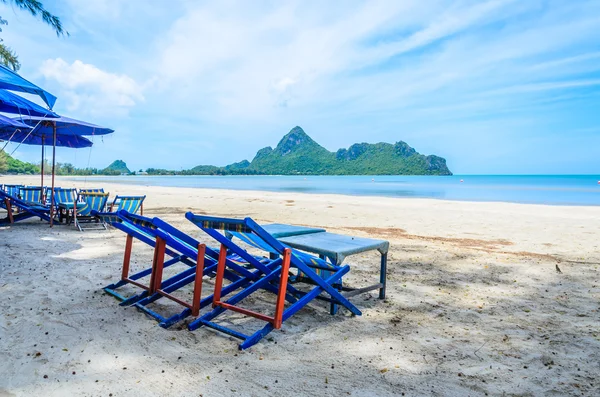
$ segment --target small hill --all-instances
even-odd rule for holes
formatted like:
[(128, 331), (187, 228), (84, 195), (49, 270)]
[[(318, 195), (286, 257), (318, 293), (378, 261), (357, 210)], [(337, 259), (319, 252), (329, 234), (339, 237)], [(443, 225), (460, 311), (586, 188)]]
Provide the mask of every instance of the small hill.
[(443, 158), (433, 155), (426, 156), (419, 153), (403, 141), (399, 141), (394, 144), (386, 143), (358, 143), (351, 146), (347, 149), (340, 149), (334, 153), (330, 152), (312, 139), (299, 127), (295, 127), (282, 138), (275, 149), (268, 147), (259, 150), (251, 163), (247, 166), (247, 170), (259, 174), (293, 175), (298, 174), (325, 175), (452, 175)]
[(11, 174), (35, 174), (40, 172), (39, 167), (33, 164), (21, 161), (17, 159), (13, 158), (2, 150), (0, 150), (0, 174), (6, 173)]
[(109, 175), (113, 175), (130, 174), (131, 172), (128, 168), (125, 162), (121, 160), (116, 160), (107, 167), (99, 172), (102, 174)]
[(404, 141), (399, 141), (393, 144), (383, 142), (371, 144), (367, 143), (356, 143), (347, 148), (340, 149), (335, 152), (331, 152), (317, 143), (300, 127), (296, 126), (289, 131), (279, 142), (274, 149), (269, 146), (259, 150), (251, 162), (245, 160), (222, 167), (202, 165), (184, 172), (185, 174), (216, 175), (356, 175), (453, 175), (447, 166), (444, 158), (434, 155), (422, 155)]
[(336, 165), (334, 155), (311, 138), (299, 127), (295, 127), (287, 134), (282, 138), (274, 150), (269, 147), (264, 148), (259, 151), (248, 167), (251, 170), (265, 174), (327, 174), (334, 170)]
[(225, 167), (223, 168), (228, 171), (243, 170), (247, 169), (249, 167), (250, 163), (248, 160), (242, 160), (242, 161), (228, 165)]
[(210, 165), (198, 165), (190, 170), (192, 174), (193, 173), (204, 175), (208, 175), (215, 174), (221, 167), (214, 166)]

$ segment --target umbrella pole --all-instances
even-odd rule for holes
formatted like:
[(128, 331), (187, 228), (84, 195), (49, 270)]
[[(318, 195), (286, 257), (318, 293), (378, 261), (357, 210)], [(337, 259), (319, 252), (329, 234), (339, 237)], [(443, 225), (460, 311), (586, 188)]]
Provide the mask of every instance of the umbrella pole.
[(50, 227), (54, 226), (53, 225), (53, 219), (54, 213), (53, 215), (54, 207), (54, 198), (55, 176), (55, 165), (56, 143), (56, 137), (57, 131), (56, 122), (53, 122), (53, 155), (52, 172), (51, 195), (50, 221)]
[(41, 168), (41, 192), (42, 204), (44, 204), (44, 136), (42, 136), (42, 149)]

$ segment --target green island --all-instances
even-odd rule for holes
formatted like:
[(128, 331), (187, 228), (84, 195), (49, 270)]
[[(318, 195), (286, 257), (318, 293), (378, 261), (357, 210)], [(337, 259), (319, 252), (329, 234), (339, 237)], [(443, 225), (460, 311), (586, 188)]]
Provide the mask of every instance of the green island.
[[(299, 127), (293, 127), (279, 142), (275, 148), (267, 147), (259, 150), (252, 161), (245, 160), (222, 167), (210, 165), (199, 165), (188, 170), (170, 170), (155, 168), (149, 168), (145, 170), (131, 171), (123, 160), (116, 160), (104, 169), (88, 168), (76, 168), (69, 164), (57, 164), (56, 171), (58, 175), (209, 175), (452, 175), (444, 158), (434, 155), (423, 155), (401, 140), (394, 144), (386, 143), (355, 143), (347, 149), (340, 149), (335, 152), (330, 152), (315, 141)], [(39, 173), (40, 166), (13, 159), (4, 153), (4, 172), (2, 156), (0, 154), (0, 172), (15, 173)], [(45, 169), (49, 171), (48, 165)]]

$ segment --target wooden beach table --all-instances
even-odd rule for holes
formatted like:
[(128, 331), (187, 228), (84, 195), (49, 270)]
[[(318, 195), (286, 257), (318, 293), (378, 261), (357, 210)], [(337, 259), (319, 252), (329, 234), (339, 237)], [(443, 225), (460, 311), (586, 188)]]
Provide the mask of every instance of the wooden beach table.
[(326, 232), (326, 230), (321, 228), (317, 228), (294, 225), (274, 223), (273, 224), (261, 225), (267, 232), (277, 239), (294, 236)]
[[(264, 229), (275, 238), (278, 239), (286, 237), (325, 232), (326, 230), (321, 228), (317, 228), (295, 225), (274, 223), (272, 224), (260, 225)], [(225, 233), (227, 238), (232, 239), (233, 235), (226, 231)]]
[[(323, 259), (327, 259), (333, 264), (340, 266), (348, 256), (370, 251), (377, 251), (381, 254), (379, 283), (360, 288), (354, 288), (339, 286), (345, 297), (350, 297), (379, 288), (379, 299), (385, 299), (387, 272), (387, 255), (389, 248), (389, 242), (385, 240), (370, 239), (326, 232), (325, 229), (285, 224), (274, 223), (260, 226), (275, 238), (293, 248), (318, 255)], [(331, 314), (335, 314), (337, 310), (337, 304), (331, 303)], [(228, 238), (232, 238), (232, 234), (226, 233)]]
[[(279, 237), (278, 240), (290, 247), (311, 253), (318, 254), (322, 259), (326, 258), (333, 264), (340, 266), (348, 256), (370, 251), (377, 251), (381, 254), (379, 283), (360, 288), (352, 288), (340, 286), (342, 290), (346, 292), (344, 296), (349, 297), (372, 290), (379, 289), (379, 299), (385, 299), (386, 290), (387, 256), (389, 248), (389, 242), (385, 240), (381, 240), (357, 237), (327, 232), (320, 232), (284, 237)], [(331, 313), (334, 314), (337, 310), (337, 305), (332, 304)]]

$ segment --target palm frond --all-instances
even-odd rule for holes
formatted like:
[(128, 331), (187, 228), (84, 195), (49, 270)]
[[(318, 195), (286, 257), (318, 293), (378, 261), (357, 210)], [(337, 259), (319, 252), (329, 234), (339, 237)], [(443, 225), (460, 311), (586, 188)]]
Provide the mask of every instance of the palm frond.
[(6, 3), (12, 3), (18, 7), (22, 9), (27, 11), (34, 16), (40, 16), (43, 21), (51, 26), (56, 32), (57, 36), (64, 35), (70, 35), (63, 27), (59, 17), (55, 16), (45, 9), (42, 3), (38, 0), (0, 0), (1, 2)]
[(0, 63), (16, 71), (20, 70), (20, 63), (16, 54), (8, 47), (4, 44), (0, 42)]

